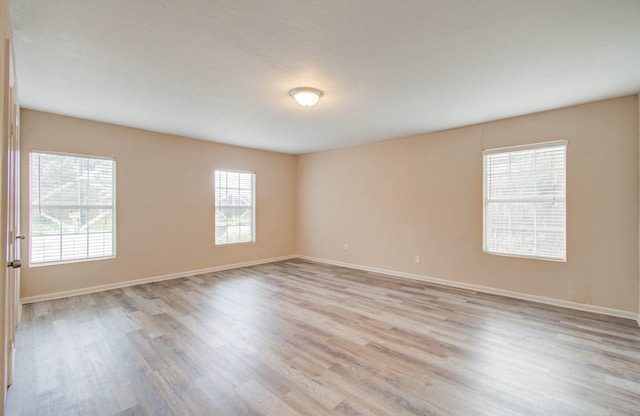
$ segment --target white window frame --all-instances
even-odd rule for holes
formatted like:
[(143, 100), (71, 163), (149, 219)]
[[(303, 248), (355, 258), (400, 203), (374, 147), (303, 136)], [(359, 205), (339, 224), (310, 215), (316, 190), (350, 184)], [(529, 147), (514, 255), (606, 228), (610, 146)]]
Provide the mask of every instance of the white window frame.
[[(29, 266), (41, 266), (115, 258), (116, 254), (116, 162), (115, 158), (35, 150), (29, 152), (29, 262)], [(64, 203), (50, 204), (43, 204), (40, 199), (38, 204), (33, 201), (34, 191), (33, 193), (34, 180), (41, 178), (40, 171), (37, 179), (32, 176), (33, 169), (34, 155), (43, 155), (56, 157), (108, 161), (112, 162), (111, 169), (111, 204), (98, 204), (90, 205), (86, 203), (68, 204)], [(99, 255), (91, 255), (91, 244), (90, 239), (92, 235), (101, 234), (110, 234), (105, 232), (92, 233), (87, 223), (86, 232), (64, 232), (64, 227), (60, 226), (59, 240), (59, 257), (55, 260), (51, 255), (47, 256), (43, 255), (42, 259), (34, 259), (34, 246), (39, 238), (53, 237), (55, 234), (36, 234), (34, 230), (34, 208), (40, 209), (44, 208), (77, 211), (97, 209), (111, 210), (111, 250), (107, 255), (104, 251)], [(65, 244), (64, 237), (75, 236), (76, 240), (86, 238), (86, 255), (79, 255), (74, 251), (74, 255), (64, 254), (65, 247), (69, 248), (69, 243)], [(91, 184), (87, 177), (87, 190)], [(37, 193), (40, 197), (40, 188)], [(74, 239), (73, 245), (77, 244)]]
[[(217, 246), (226, 246), (239, 244), (254, 243), (256, 240), (256, 176), (254, 172), (223, 169), (216, 169), (214, 175), (215, 215), (214, 223), (215, 225), (214, 244)], [(241, 188), (240, 184), (243, 180), (239, 178), (238, 187), (230, 187), (228, 180), (223, 184), (220, 180), (218, 175), (223, 173), (226, 174), (236, 174), (244, 177), (244, 181), (249, 180), (251, 185), (249, 194), (251, 199), (248, 204), (239, 204), (221, 205), (221, 200), (226, 198), (229, 194), (239, 199), (241, 198), (240, 193), (247, 195), (247, 189)], [(227, 220), (223, 225), (220, 219), (224, 214), (220, 211), (222, 207), (240, 211), (249, 208), (251, 212), (250, 223), (241, 223), (230, 225)], [(229, 234), (229, 227), (237, 227), (237, 239)], [(248, 237), (242, 237), (242, 227), (250, 227), (249, 233)], [(221, 227), (226, 227), (224, 237), (218, 235)]]
[[(562, 262), (566, 262), (566, 243), (567, 239), (566, 220), (566, 166), (568, 141), (560, 140), (529, 145), (490, 149), (483, 151), (483, 249), (485, 253), (497, 255), (545, 260)], [(488, 172), (489, 159), (494, 155), (509, 153), (530, 153), (535, 158), (543, 151), (548, 151), (553, 148), (562, 152), (563, 159), (559, 169), (555, 171), (556, 165), (546, 170), (539, 170), (536, 162), (536, 174), (530, 177), (537, 187), (538, 182), (544, 174), (550, 175), (552, 171), (556, 173), (554, 177), (559, 179), (558, 186), (554, 186), (551, 195), (539, 194), (535, 191), (533, 196), (525, 197), (512, 197), (523, 190), (531, 191), (531, 188), (511, 186), (513, 175), (511, 161), (507, 169), (508, 173), (494, 173)], [(535, 213), (543, 213), (549, 210), (549, 205), (556, 208), (554, 212), (561, 212), (561, 216), (551, 213), (546, 217), (548, 222), (559, 221), (559, 226), (555, 226), (552, 232), (557, 233), (561, 231), (561, 249), (554, 251), (543, 244), (538, 248), (538, 234), (544, 232), (545, 228), (537, 225), (536, 215), (527, 218), (523, 221), (521, 215), (516, 225), (511, 225), (511, 216), (516, 217), (516, 211), (511, 211), (511, 204), (529, 207)], [(501, 204), (504, 211), (508, 212), (507, 216), (509, 224), (506, 231), (498, 236), (499, 231), (489, 229), (490, 224), (498, 224), (497, 215), (491, 219), (491, 204), (497, 205)], [(509, 180), (509, 197), (501, 199), (491, 198), (489, 188), (492, 180)], [(534, 233), (533, 243), (524, 248), (522, 244), (517, 244), (517, 239), (521, 239), (525, 232)], [(498, 247), (496, 240), (506, 238), (508, 247)], [(512, 244), (511, 239), (516, 239), (516, 243)], [(491, 232), (493, 237), (488, 238)], [(552, 229), (547, 226), (547, 230)]]

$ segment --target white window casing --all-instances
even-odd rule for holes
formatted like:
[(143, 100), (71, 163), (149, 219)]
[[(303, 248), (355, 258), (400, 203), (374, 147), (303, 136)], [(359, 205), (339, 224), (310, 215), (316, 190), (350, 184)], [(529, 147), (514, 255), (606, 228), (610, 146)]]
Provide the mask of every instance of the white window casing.
[(255, 242), (255, 174), (251, 172), (246, 172), (226, 170), (215, 170), (215, 245), (222, 245)]
[(533, 258), (558, 261), (566, 261), (566, 157), (567, 141), (554, 141), (531, 145), (485, 150), (483, 154), (483, 248), (486, 253), (501, 255)]
[(115, 160), (108, 158), (34, 151), (29, 154), (29, 183), (30, 215), (29, 262), (33, 265), (37, 265), (115, 257)]

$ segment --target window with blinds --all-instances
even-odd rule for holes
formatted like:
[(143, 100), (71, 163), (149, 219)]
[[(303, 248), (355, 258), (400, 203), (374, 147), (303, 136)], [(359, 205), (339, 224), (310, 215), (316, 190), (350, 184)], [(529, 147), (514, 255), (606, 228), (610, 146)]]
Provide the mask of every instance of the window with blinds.
[(251, 242), (255, 242), (255, 174), (250, 172), (242, 172), (223, 170), (215, 170), (215, 245), (221, 245)]
[(484, 180), (484, 250), (486, 253), (561, 261), (566, 261), (566, 141), (556, 141), (534, 145), (487, 150), (483, 152)]
[(115, 165), (114, 159), (40, 152), (31, 152), (29, 161), (30, 219), (30, 264), (62, 262), (113, 257), (115, 253)]

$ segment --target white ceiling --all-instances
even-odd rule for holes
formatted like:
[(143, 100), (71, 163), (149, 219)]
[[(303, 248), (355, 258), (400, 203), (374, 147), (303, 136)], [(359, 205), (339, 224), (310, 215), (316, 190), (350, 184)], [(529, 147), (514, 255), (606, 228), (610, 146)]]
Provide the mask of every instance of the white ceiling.
[[(640, 0), (484, 0), (329, 0), (313, 1), (291, 0), (10, 0), (20, 100), (23, 107), (218, 142), (295, 154), (347, 146), (449, 128), (640, 92)], [(296, 85), (321, 88), (326, 93), (317, 106), (303, 109), (287, 93)]]

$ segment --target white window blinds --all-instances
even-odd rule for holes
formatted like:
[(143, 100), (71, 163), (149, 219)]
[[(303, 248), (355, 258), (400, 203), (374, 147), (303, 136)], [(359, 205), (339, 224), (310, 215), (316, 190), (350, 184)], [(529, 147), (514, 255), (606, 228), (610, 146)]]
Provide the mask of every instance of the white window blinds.
[(250, 242), (255, 241), (255, 175), (250, 172), (242, 172), (222, 170), (215, 170), (215, 244), (220, 245)]
[(566, 185), (566, 141), (558, 141), (529, 146), (488, 150), (483, 152), (484, 178), (484, 249), (487, 253), (566, 261), (566, 206), (565, 201)]
[(31, 152), (29, 169), (30, 179), (30, 264), (58, 262), (109, 257), (114, 256), (115, 220), (115, 161), (111, 159), (38, 152)]

